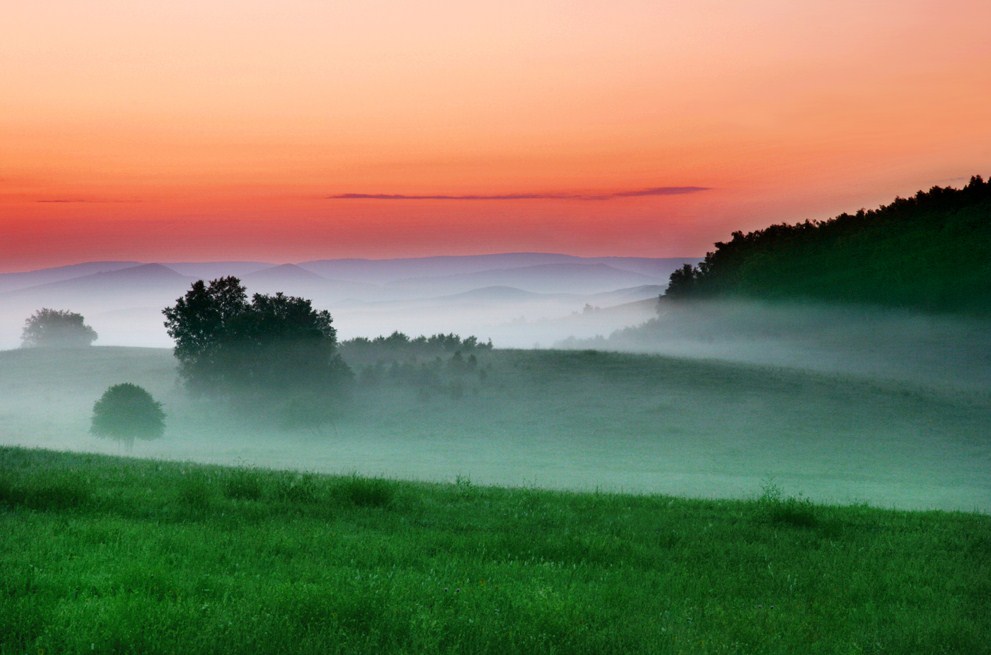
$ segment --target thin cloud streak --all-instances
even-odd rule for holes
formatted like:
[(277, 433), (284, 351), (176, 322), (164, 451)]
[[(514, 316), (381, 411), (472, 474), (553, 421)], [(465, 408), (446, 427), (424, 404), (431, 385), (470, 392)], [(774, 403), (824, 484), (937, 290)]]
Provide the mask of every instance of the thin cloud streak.
[(66, 197), (64, 198), (52, 198), (38, 199), (34, 201), (35, 203), (50, 204), (76, 204), (87, 203), (106, 204), (129, 203), (139, 202), (137, 200), (121, 199), (87, 198)]
[(620, 198), (630, 198), (689, 194), (710, 190), (710, 187), (688, 186), (671, 186), (669, 187), (657, 187), (598, 194), (556, 193), (475, 194), (465, 195), (448, 195), (444, 194), (430, 195), (387, 194), (377, 193), (348, 193), (326, 196), (326, 199), (337, 200), (355, 200), (364, 199), (375, 200), (408, 201), (426, 200), (437, 201), (507, 201), (530, 200), (559, 200), (604, 201)]

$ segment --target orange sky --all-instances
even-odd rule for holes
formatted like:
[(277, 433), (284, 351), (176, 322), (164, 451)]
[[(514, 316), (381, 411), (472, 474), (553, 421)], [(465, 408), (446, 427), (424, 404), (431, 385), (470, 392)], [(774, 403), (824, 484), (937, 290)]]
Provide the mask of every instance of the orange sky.
[[(700, 255), (731, 231), (870, 207), (933, 185), (961, 185), (971, 174), (991, 174), (991, 3), (968, 1), (793, 2), (523, 1), (322, 2), (317, 0), (157, 2), (139, 0), (11, 1), (0, 12), (0, 270), (19, 270), (89, 260), (259, 259), (276, 262), (347, 256), (379, 257), (519, 251), (656, 256)], [(697, 187), (690, 193), (629, 194), (673, 187)], [(401, 199), (330, 198), (349, 194), (405, 196)]]

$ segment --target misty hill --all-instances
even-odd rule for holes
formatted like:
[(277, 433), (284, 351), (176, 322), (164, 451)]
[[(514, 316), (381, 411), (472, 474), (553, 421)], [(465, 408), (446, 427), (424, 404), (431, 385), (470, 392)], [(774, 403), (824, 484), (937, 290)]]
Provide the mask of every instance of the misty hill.
[(9, 291), (43, 285), (93, 274), (109, 272), (132, 267), (139, 266), (141, 262), (123, 261), (114, 261), (110, 262), (90, 262), (24, 272), (6, 273), (0, 273), (0, 292)]
[(838, 216), (830, 220), (776, 225), (750, 233), (734, 232), (729, 242), (719, 242), (697, 267), (685, 267), (672, 274), (667, 295), (673, 298), (754, 297), (764, 299), (807, 299), (831, 302), (855, 302), (934, 311), (991, 313), (991, 184), (976, 176), (962, 189), (936, 187), (907, 199), (899, 198), (877, 209)]
[(507, 286), (490, 286), (480, 288), (454, 295), (435, 299), (442, 300), (459, 301), (463, 300), (474, 301), (520, 301), (543, 300), (548, 298), (547, 294), (540, 294)]
[(184, 276), (161, 264), (139, 264), (107, 271), (92, 273), (2, 294), (10, 298), (30, 298), (40, 302), (72, 302), (81, 298), (87, 298), (104, 294), (144, 294), (161, 290), (180, 291), (191, 282), (192, 278)]
[(169, 341), (162, 325), (161, 309), (183, 294), (195, 278), (184, 276), (161, 264), (143, 264), (102, 272), (87, 274), (46, 284), (0, 293), (0, 348), (13, 347), (19, 343), (19, 332), (26, 317), (41, 307), (72, 310), (83, 314), (99, 335), (98, 343), (125, 345), (165, 345)]
[(391, 285), (405, 289), (416, 289), (429, 288), (435, 291), (445, 291), (449, 293), (458, 293), (482, 287), (507, 286), (539, 293), (596, 293), (651, 283), (657, 279), (638, 273), (624, 271), (602, 263), (569, 263), (544, 264), (510, 269), (495, 269), (457, 275), (424, 277), (396, 282)]
[(387, 283), (408, 278), (469, 274), (492, 269), (511, 268), (573, 261), (579, 259), (568, 255), (548, 253), (507, 253), (487, 255), (446, 256), (373, 260), (369, 259), (344, 259), (322, 260), (299, 263), (302, 267), (327, 277)]
[[(17, 347), (24, 319), (42, 306), (81, 312), (100, 336), (98, 344), (171, 346), (162, 324), (161, 309), (174, 303), (196, 279), (210, 280), (231, 274), (240, 278), (251, 294), (280, 292), (312, 299), (314, 306), (331, 311), (341, 338), (372, 337), (397, 329), (414, 335), (456, 331), (494, 339), (499, 346), (531, 347), (535, 342), (549, 344), (571, 336), (595, 336), (607, 328), (603, 322), (554, 322), (581, 313), (586, 303), (601, 308), (657, 296), (673, 270), (691, 260), (611, 257), (585, 258), (553, 253), (510, 253), (491, 255), (379, 260), (328, 260), (281, 265), (256, 261), (147, 264), (132, 262), (101, 262), (0, 276), (0, 348)], [(616, 329), (630, 325), (614, 317), (607, 327)]]
[(268, 293), (281, 291), (294, 295), (301, 295), (303, 291), (310, 291), (321, 287), (327, 280), (321, 276), (293, 264), (285, 264), (266, 268), (241, 276), (242, 283), (253, 292)]
[(633, 272), (652, 277), (659, 277), (667, 279), (671, 272), (686, 263), (696, 263), (699, 259), (675, 258), (645, 258), (623, 257), (594, 257), (581, 260), (586, 263), (604, 264), (617, 269)]
[(322, 260), (299, 263), (301, 267), (329, 278), (349, 279), (370, 282), (386, 283), (415, 278), (430, 278), (466, 275), (500, 270), (517, 269), (556, 264), (603, 264), (615, 269), (666, 280), (672, 271), (688, 262), (694, 263), (698, 260), (687, 258), (637, 258), (615, 257), (588, 258), (552, 253), (503, 253), (503, 254), (409, 258), (381, 260), (353, 259)]
[(664, 292), (666, 286), (656, 285), (644, 285), (595, 294), (589, 297), (587, 302), (595, 306), (603, 307), (648, 300), (652, 303), (656, 304), (658, 296)]
[(210, 280), (228, 276), (244, 277), (249, 274), (265, 269), (272, 268), (274, 264), (265, 262), (243, 261), (227, 261), (225, 262), (180, 262), (176, 263), (164, 262), (164, 265), (181, 274), (189, 276), (197, 279)]
[(374, 300), (382, 297), (381, 287), (376, 284), (350, 280), (330, 279), (295, 264), (284, 264), (263, 269), (241, 277), (241, 281), (248, 289), (249, 293), (272, 293), (281, 292), (310, 299), (319, 305), (336, 306), (343, 301), (356, 299), (360, 301)]
[(326, 278), (294, 264), (284, 264), (267, 268), (247, 274), (243, 277), (243, 281), (247, 283), (293, 283), (302, 281), (309, 283), (322, 281)]

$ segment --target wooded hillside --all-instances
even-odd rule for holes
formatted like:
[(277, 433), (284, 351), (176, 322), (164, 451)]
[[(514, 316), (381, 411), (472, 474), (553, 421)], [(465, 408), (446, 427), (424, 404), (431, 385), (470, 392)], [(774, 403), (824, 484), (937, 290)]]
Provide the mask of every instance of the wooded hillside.
[(687, 265), (672, 274), (666, 296), (671, 299), (746, 296), (767, 299), (804, 299), (877, 304), (944, 312), (991, 313), (991, 182), (975, 175), (963, 189), (935, 187), (909, 198), (896, 198), (893, 202), (873, 210), (844, 213), (829, 220), (775, 225), (749, 233), (733, 232), (731, 241), (718, 243), (697, 267)]

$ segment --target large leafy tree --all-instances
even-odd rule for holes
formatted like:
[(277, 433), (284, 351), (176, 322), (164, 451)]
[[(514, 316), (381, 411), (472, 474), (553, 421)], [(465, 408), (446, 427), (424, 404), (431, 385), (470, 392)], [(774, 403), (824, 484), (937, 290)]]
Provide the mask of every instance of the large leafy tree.
[(84, 317), (80, 314), (65, 310), (59, 310), (44, 308), (37, 311), (26, 319), (22, 334), (22, 347), (82, 347), (91, 345), (97, 338), (97, 333), (88, 325), (84, 324)]
[(195, 282), (187, 293), (176, 301), (176, 305), (164, 309), (165, 325), (169, 335), (175, 340), (174, 354), (179, 361), (181, 375), (189, 388), (201, 391), (217, 391), (230, 386), (233, 371), (234, 325), (237, 320), (249, 307), (245, 288), (236, 277), (226, 277), (211, 281), (208, 286), (201, 280)]
[(218, 394), (321, 392), (338, 388), (351, 378), (351, 372), (338, 354), (336, 334), (330, 314), (325, 310), (314, 310), (310, 300), (278, 293), (272, 295), (254, 294), (249, 303), (245, 288), (236, 277), (225, 277), (206, 283), (198, 280), (175, 305), (164, 310), (166, 329), (176, 344), (174, 351), (180, 365), (180, 372), (188, 387), (196, 391)]

